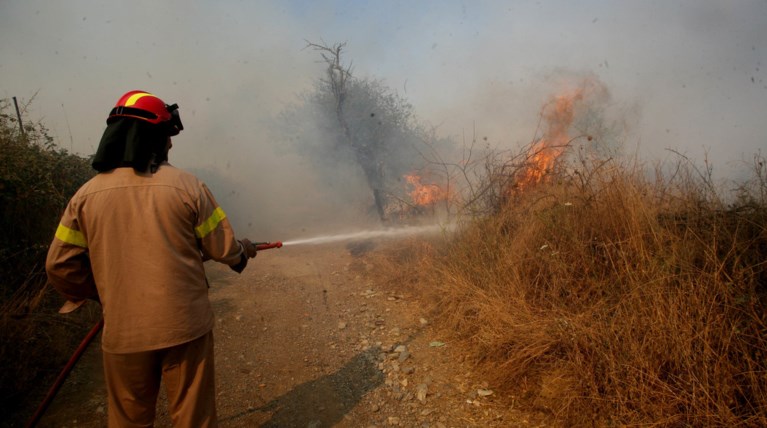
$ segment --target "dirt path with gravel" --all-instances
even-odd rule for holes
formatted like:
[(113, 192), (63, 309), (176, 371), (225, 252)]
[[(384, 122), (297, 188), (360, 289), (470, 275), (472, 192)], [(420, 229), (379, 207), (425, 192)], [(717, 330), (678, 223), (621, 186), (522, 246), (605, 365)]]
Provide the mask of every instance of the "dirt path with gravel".
[[(450, 344), (450, 338), (435, 330), (414, 293), (383, 280), (376, 268), (376, 253), (387, 243), (367, 242), (300, 247), (288, 247), (262, 252), (240, 276), (217, 264), (208, 264), (212, 300), (217, 319), (215, 331), (218, 407), (220, 427), (486, 427), (537, 426), (534, 418), (513, 408), (512, 402), (475, 377)], [(38, 426), (65, 427), (103, 427), (107, 419), (99, 347), (91, 346)], [(171, 426), (161, 398), (157, 427)]]

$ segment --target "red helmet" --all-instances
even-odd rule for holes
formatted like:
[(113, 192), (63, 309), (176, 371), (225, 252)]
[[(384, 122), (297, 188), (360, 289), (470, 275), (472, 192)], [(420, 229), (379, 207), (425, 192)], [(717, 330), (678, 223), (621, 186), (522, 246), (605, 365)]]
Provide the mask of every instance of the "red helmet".
[(170, 105), (166, 104), (159, 98), (152, 94), (145, 91), (134, 90), (124, 94), (117, 102), (115, 106), (111, 111), (107, 120), (107, 124), (111, 123), (116, 119), (120, 117), (130, 117), (146, 121), (153, 124), (163, 124), (169, 127), (169, 136), (177, 135), (183, 128), (180, 118), (177, 104)]

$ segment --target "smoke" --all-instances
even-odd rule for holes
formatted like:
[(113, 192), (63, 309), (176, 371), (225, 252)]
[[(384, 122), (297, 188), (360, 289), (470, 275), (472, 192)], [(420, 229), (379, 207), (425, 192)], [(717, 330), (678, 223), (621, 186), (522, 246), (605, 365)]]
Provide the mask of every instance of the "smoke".
[[(362, 167), (336, 151), (333, 163), (287, 148), (292, 145), (325, 146), (327, 134), (306, 132), (299, 142), (276, 130), (285, 109), (305, 103), (302, 98), (326, 72), (326, 65), (306, 45), (306, 40), (348, 43), (345, 55), (355, 77), (380, 82), (407, 100), (418, 123), (459, 144), (475, 142), (512, 149), (535, 139), (541, 105), (560, 89), (561, 74), (596, 76), (611, 96), (598, 108), (603, 126), (631, 150), (651, 159), (667, 157), (669, 147), (697, 160), (707, 153), (723, 176), (742, 168), (736, 162), (763, 148), (767, 135), (762, 116), (767, 109), (767, 3), (759, 2), (724, 3), (712, 0), (675, 2), (530, 2), (396, 1), (375, 3), (270, 1), (224, 2), (143, 1), (108, 3), (85, 0), (62, 2), (9, 0), (0, 3), (0, 72), (3, 76), (0, 98), (18, 97), (22, 104), (38, 94), (25, 113), (28, 121), (42, 121), (61, 145), (87, 157), (95, 152), (108, 112), (122, 92), (145, 89), (180, 107), (186, 130), (174, 140), (171, 163), (199, 174), (209, 185), (241, 234), (271, 240), (370, 223), (372, 199)], [(315, 118), (297, 120), (294, 126), (307, 130), (319, 123)], [(384, 177), (392, 187), (401, 176), (399, 167)], [(387, 165), (401, 164), (387, 157)]]
[[(359, 172), (347, 167), (335, 170), (338, 180), (335, 185), (328, 186), (318, 174), (322, 172), (311, 166), (309, 160), (293, 153), (274, 153), (269, 150), (255, 150), (253, 155), (244, 157), (255, 161), (245, 167), (234, 167), (204, 170), (196, 169), (192, 171), (209, 185), (221, 206), (225, 209), (237, 232), (261, 240), (271, 241), (325, 233), (329, 230), (347, 230), (360, 227), (368, 227), (372, 224), (364, 214), (367, 191), (367, 187)], [(275, 144), (285, 144), (278, 140)]]

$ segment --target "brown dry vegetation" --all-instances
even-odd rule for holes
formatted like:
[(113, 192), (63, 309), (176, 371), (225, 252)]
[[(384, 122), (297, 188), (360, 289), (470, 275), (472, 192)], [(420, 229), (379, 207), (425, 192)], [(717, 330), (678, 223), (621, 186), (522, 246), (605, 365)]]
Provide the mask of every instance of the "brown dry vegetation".
[[(583, 163), (578, 171), (561, 166), (540, 184), (495, 200), (496, 213), (467, 223), (447, 244), (413, 248), (395, 256), (400, 281), (407, 280), (431, 297), (435, 317), (497, 389), (540, 410), (546, 410), (557, 425), (767, 426), (767, 204), (767, 176), (762, 157), (755, 158), (753, 179), (741, 185), (728, 204), (709, 178), (683, 159), (672, 174), (657, 172), (653, 177), (637, 165), (621, 165), (614, 161)], [(486, 186), (509, 181), (509, 176), (486, 176)]]

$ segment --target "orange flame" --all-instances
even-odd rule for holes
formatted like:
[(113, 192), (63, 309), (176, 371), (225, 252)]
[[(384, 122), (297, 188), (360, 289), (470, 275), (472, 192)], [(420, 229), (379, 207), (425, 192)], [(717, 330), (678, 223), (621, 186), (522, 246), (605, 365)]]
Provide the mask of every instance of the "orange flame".
[(556, 96), (543, 107), (541, 115), (546, 127), (543, 135), (540, 140), (533, 144), (527, 157), (526, 167), (519, 174), (516, 181), (517, 187), (521, 189), (542, 181), (547, 173), (553, 168), (557, 160), (565, 151), (570, 141), (569, 129), (574, 119), (576, 104), (584, 98), (584, 88), (582, 87), (565, 94)]
[(447, 199), (448, 195), (446, 191), (436, 184), (422, 184), (422, 177), (418, 176), (416, 173), (403, 175), (406, 181), (413, 188), (409, 193), (409, 195), (414, 204), (420, 206), (428, 206)]

